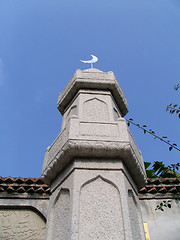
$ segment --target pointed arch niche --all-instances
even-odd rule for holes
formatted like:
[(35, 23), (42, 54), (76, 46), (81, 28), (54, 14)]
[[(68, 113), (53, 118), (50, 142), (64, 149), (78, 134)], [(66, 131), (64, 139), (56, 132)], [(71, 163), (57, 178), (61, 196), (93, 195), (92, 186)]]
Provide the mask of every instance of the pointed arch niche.
[(93, 98), (84, 102), (83, 107), (83, 120), (86, 121), (109, 121), (109, 116), (107, 104), (103, 101), (97, 98)]
[(102, 239), (102, 235), (104, 240), (110, 240), (108, 239), (119, 240), (124, 239), (124, 231), (122, 213), (122, 209), (120, 199), (120, 194), (116, 186), (110, 181), (105, 179), (99, 176), (84, 184), (81, 189), (80, 194), (80, 209), (79, 236), (79, 240), (84, 240), (84, 239), (88, 240), (93, 239)]

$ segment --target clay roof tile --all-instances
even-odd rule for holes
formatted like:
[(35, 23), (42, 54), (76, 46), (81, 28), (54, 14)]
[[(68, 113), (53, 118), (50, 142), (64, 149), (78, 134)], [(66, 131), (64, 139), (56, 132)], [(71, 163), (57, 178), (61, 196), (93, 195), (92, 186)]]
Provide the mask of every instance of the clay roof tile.
[(158, 192), (161, 193), (166, 193), (167, 191), (166, 187), (161, 187), (163, 188), (160, 188)]
[(177, 193), (178, 192), (176, 187), (172, 187), (169, 191), (171, 193)]
[(144, 188), (140, 189), (139, 193), (143, 194), (147, 193), (147, 191), (146, 187), (142, 187)]
[(26, 190), (22, 187), (20, 187), (15, 191), (19, 193), (24, 193), (25, 191)]
[(148, 191), (148, 193), (157, 193), (157, 190), (154, 186), (152, 189), (151, 187)]
[[(44, 196), (46, 195), (50, 195), (50, 188), (43, 181), (41, 177), (37, 178), (30, 178), (32, 177), (27, 178), (15, 177), (17, 178), (9, 177), (0, 177), (0, 192), (5, 192), (12, 193), (10, 192), (24, 193), (35, 194), (33, 193), (39, 194)], [(179, 192), (180, 192), (180, 178), (148, 178), (147, 181), (147, 185), (143, 188), (139, 190), (139, 194), (143, 195), (144, 194), (148, 195), (149, 193), (152, 197), (152, 194), (168, 194), (166, 193), (173, 194)]]

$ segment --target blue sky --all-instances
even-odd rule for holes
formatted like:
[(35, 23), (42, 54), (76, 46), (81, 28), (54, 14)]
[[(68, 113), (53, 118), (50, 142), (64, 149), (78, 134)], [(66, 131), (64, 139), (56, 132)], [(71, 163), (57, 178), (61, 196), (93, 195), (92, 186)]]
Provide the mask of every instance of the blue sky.
[[(180, 103), (180, 92), (173, 89), (174, 85), (180, 83), (180, 0), (115, 0), (111, 1), (103, 0), (20, 0), (0, 0), (0, 176), (40, 177), (45, 150), (54, 140), (60, 131), (62, 118), (56, 107), (58, 96), (73, 75), (76, 69), (85, 69), (90, 66), (80, 63), (80, 59), (90, 59), (90, 53), (98, 56), (99, 60), (95, 67), (103, 71), (113, 71), (128, 101), (129, 111), (127, 118), (133, 118), (137, 123), (145, 124), (161, 136), (165, 135), (180, 146), (180, 121), (176, 115), (171, 115), (166, 112), (166, 106), (171, 102)], [(179, 161), (179, 152), (175, 150), (169, 152), (168, 147), (160, 141), (156, 140), (132, 126), (129, 127), (143, 155), (144, 161), (163, 161), (167, 164)]]

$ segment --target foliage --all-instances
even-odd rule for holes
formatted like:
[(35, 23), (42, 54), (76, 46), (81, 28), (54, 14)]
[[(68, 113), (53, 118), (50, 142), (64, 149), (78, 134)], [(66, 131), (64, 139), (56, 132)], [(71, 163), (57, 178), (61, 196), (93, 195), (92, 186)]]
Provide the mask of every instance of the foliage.
[(171, 206), (171, 200), (165, 200), (163, 201), (159, 204), (157, 205), (155, 210), (159, 210), (164, 211), (164, 207), (168, 208), (166, 207), (171, 208), (172, 204)]
[[(172, 114), (176, 113), (180, 119), (180, 106), (177, 105), (179, 104), (175, 104), (173, 105), (172, 103), (170, 104), (166, 107), (166, 111), (168, 111)], [(176, 91), (180, 88), (180, 84), (178, 84), (174, 86), (174, 88)]]
[(168, 178), (180, 177), (180, 173), (176, 171), (178, 171), (180, 167), (180, 163), (179, 162), (175, 164), (171, 164), (167, 166), (162, 162), (164, 161), (158, 162), (160, 161), (155, 161), (153, 164), (152, 168), (148, 169), (151, 165), (151, 163), (149, 162), (144, 162), (147, 175), (148, 178), (156, 178), (158, 177), (165, 178), (169, 177)]
[[(168, 208), (166, 207), (171, 208), (172, 207), (171, 202), (172, 204), (172, 200), (165, 200), (161, 202), (156, 206), (155, 210), (159, 210), (164, 211), (164, 207), (165, 207)], [(179, 201), (180, 201), (180, 195), (178, 192), (177, 194), (173, 196), (174, 200)]]
[(174, 86), (174, 88), (176, 91), (180, 88), (180, 84), (178, 84)]
[[(180, 167), (180, 163), (179, 162), (175, 164), (171, 164), (168, 166), (166, 166), (163, 162), (155, 161), (153, 164), (152, 168), (148, 169), (151, 165), (151, 163), (149, 162), (144, 162), (147, 175), (148, 178), (158, 178), (156, 177), (163, 178), (169, 178), (180, 177), (180, 173), (176, 171), (178, 171)], [(164, 200), (157, 205), (155, 209), (156, 210), (164, 211), (164, 208), (171, 208), (172, 205), (171, 204), (172, 200)], [(180, 201), (180, 196), (179, 194), (175, 194), (173, 197), (175, 200)]]
[(179, 117), (180, 119), (180, 108), (177, 104), (173, 105), (172, 103), (170, 104), (166, 107), (166, 111), (168, 111), (172, 114), (176, 113)]

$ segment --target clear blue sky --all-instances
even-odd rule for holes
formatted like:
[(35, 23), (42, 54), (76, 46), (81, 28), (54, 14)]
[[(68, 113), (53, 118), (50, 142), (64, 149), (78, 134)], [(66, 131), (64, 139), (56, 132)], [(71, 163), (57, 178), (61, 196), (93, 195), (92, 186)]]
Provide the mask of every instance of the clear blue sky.
[[(60, 0), (0, 0), (0, 176), (40, 177), (45, 150), (54, 140), (60, 131), (62, 118), (56, 107), (58, 96), (73, 75), (76, 69), (87, 69), (86, 65), (80, 62), (80, 59), (89, 59), (91, 54), (98, 56), (99, 60), (95, 67), (103, 71), (113, 71), (128, 101), (129, 109), (128, 118), (132, 117), (137, 123), (145, 124), (161, 136), (165, 135), (180, 146), (180, 119), (175, 115), (171, 115), (166, 112), (166, 106), (170, 103), (180, 103), (180, 92), (173, 89), (174, 85), (180, 83), (180, 0), (175, 0)], [(145, 161), (163, 161), (167, 164), (179, 161), (180, 152), (174, 150), (170, 153), (166, 145), (131, 126), (130, 129), (143, 155)]]

